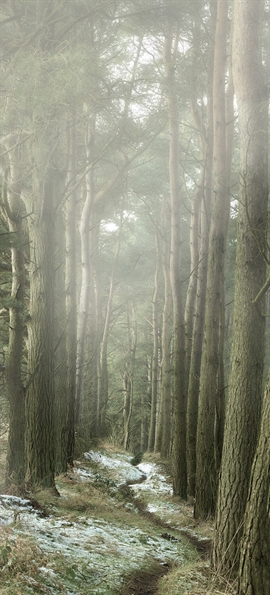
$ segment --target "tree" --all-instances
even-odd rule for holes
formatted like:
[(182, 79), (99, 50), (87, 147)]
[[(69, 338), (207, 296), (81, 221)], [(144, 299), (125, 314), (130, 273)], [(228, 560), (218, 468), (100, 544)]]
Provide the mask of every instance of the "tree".
[(228, 4), (226, 0), (219, 0), (217, 6), (217, 18), (215, 38), (214, 70), (213, 75), (213, 115), (214, 137), (214, 188), (215, 196), (212, 213), (209, 244), (204, 339), (202, 355), (197, 434), (196, 487), (196, 501), (194, 513), (196, 518), (206, 518), (214, 514), (216, 503), (217, 477), (217, 470), (215, 462), (215, 419), (217, 392), (217, 382), (219, 366), (219, 357), (224, 357), (219, 352), (220, 303), (223, 290), (222, 284), (229, 211), (229, 196), (226, 177), (226, 131), (225, 108), (225, 74), (228, 12)]
[(179, 29), (175, 30), (174, 21), (170, 18), (167, 22), (165, 30), (164, 55), (164, 64), (166, 83), (170, 140), (169, 172), (170, 180), (171, 228), (171, 281), (173, 304), (173, 335), (174, 403), (173, 459), (173, 473), (174, 493), (186, 499), (187, 491), (186, 460), (186, 406), (185, 383), (185, 367), (184, 324), (183, 291), (180, 273), (181, 238), (181, 221), (179, 177), (179, 136), (178, 103), (175, 81), (175, 63), (177, 52)]
[(231, 352), (231, 365), (222, 462), (218, 501), (213, 559), (216, 568), (224, 571), (238, 568), (244, 514), (248, 493), (251, 468), (257, 441), (261, 413), (263, 364), (264, 358), (264, 335), (265, 321), (263, 295), (260, 300), (256, 299), (265, 283), (266, 264), (265, 260), (266, 246), (268, 187), (268, 153), (267, 112), (268, 98), (262, 73), (261, 50), (261, 34), (263, 3), (259, 1), (242, 0), (235, 3), (233, 30), (233, 74), (238, 108), (240, 137), (239, 210), (238, 220), (234, 307), (233, 340)]
[(270, 377), (269, 375), (264, 396), (264, 403), (259, 440), (254, 459), (251, 474), (250, 485), (243, 525), (243, 536), (241, 544), (241, 551), (239, 571), (239, 578), (238, 593), (241, 595), (268, 595), (270, 588), (270, 577), (269, 573), (270, 563), (270, 528), (269, 505), (270, 473), (269, 475), (270, 461), (270, 439), (269, 435), (270, 421)]

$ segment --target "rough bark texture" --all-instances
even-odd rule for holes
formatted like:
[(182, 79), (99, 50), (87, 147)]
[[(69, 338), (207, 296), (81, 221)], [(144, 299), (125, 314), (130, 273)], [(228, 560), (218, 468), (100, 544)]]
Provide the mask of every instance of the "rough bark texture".
[(206, 518), (213, 515), (215, 511), (217, 483), (217, 470), (215, 464), (215, 420), (217, 385), (217, 379), (219, 367), (219, 340), (220, 306), (227, 230), (229, 210), (229, 198), (226, 185), (226, 133), (225, 110), (225, 73), (228, 9), (228, 0), (219, 0), (217, 8), (217, 19), (215, 41), (214, 72), (213, 81), (214, 157), (214, 165), (215, 199), (212, 213), (209, 248), (204, 340), (201, 367), (201, 377), (198, 418), (197, 437), (196, 486), (196, 500), (194, 513), (196, 518)]
[(32, 215), (29, 232), (31, 251), (30, 284), (30, 302), (28, 332), (29, 354), (29, 362), (28, 367), (29, 377), (26, 406), (26, 449), (27, 459), (26, 482), (32, 485), (38, 485), (44, 487), (54, 487), (55, 451), (55, 439), (53, 422), (54, 406), (54, 266), (54, 234), (53, 191), (54, 187), (52, 170), (46, 170), (44, 182), (36, 185), (35, 190), (36, 198), (34, 208), (35, 215)]
[(239, 571), (239, 580), (238, 591), (239, 595), (268, 595), (270, 592), (270, 527), (269, 504), (270, 482), (270, 377), (269, 375), (265, 393), (260, 436), (254, 459), (251, 477), (250, 488), (244, 520), (244, 527), (243, 540), (241, 546), (241, 555)]
[(265, 324), (263, 299), (255, 304), (253, 302), (265, 281), (265, 262), (262, 253), (265, 249), (266, 236), (268, 191), (267, 180), (268, 159), (267, 150), (267, 99), (263, 82), (260, 53), (260, 38), (262, 7), (261, 1), (238, 0), (234, 6), (233, 72), (239, 115), (240, 141), (240, 171), (239, 206), (234, 309), (233, 340), (231, 355), (231, 368), (218, 504), (213, 558), (215, 567), (224, 571), (238, 567), (244, 514), (247, 497), (251, 467), (257, 440), (261, 410), (264, 349), (264, 332)]

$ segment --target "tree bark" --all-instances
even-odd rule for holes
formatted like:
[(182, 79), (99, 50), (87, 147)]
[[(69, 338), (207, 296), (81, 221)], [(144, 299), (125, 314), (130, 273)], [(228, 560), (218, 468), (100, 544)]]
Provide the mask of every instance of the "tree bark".
[(21, 197), (19, 158), (16, 149), (12, 151), (8, 145), (10, 160), (10, 172), (7, 191), (7, 201), (6, 205), (9, 229), (13, 236), (11, 252), (12, 277), (11, 296), (11, 305), (9, 309), (9, 340), (5, 370), (10, 411), (9, 418), (9, 429), (6, 474), (7, 487), (11, 484), (22, 485), (24, 480), (25, 470), (25, 390), (22, 379), (22, 357), (24, 342), (25, 318), (24, 305), (25, 293), (25, 272), (23, 218), (25, 210)]
[[(70, 194), (66, 206), (66, 273), (65, 277), (66, 287), (66, 342), (67, 364), (67, 377), (66, 382), (67, 390), (67, 394), (66, 461), (69, 466), (73, 464), (75, 436), (75, 414), (76, 392), (76, 364), (77, 342), (77, 225), (77, 194), (75, 188)], [(73, 114), (70, 124), (68, 139), (69, 156), (68, 173), (67, 179), (70, 184), (75, 183), (76, 167), (76, 129), (75, 114)]]
[(168, 117), (169, 121), (170, 143), (169, 171), (170, 179), (171, 223), (171, 279), (173, 306), (173, 334), (174, 410), (173, 452), (172, 456), (173, 472), (173, 487), (175, 495), (186, 498), (187, 492), (186, 451), (186, 409), (185, 376), (184, 313), (182, 291), (183, 293), (182, 282), (180, 275), (181, 235), (181, 218), (179, 180), (179, 130), (177, 93), (175, 83), (175, 58), (177, 54), (178, 32), (175, 37), (173, 48), (174, 24), (171, 20), (167, 22), (165, 33), (164, 56), (164, 63), (167, 93)]
[[(44, 183), (37, 181), (34, 190), (36, 197), (34, 204), (27, 210), (35, 213), (30, 218), (29, 232), (31, 261), (30, 268), (30, 302), (28, 332), (29, 356), (28, 370), (29, 376), (26, 404), (26, 450), (27, 458), (26, 481), (30, 486), (54, 487), (55, 455), (54, 410), (54, 209), (54, 184), (53, 180), (54, 174), (53, 169), (49, 168), (45, 173)], [(26, 204), (30, 207), (31, 199)]]
[(244, 519), (243, 539), (241, 545), (241, 554), (239, 572), (239, 578), (238, 591), (239, 595), (268, 595), (270, 591), (270, 523), (269, 508), (270, 476), (269, 472), (270, 466), (270, 377), (269, 375), (265, 393), (260, 436), (253, 463), (249, 493)]
[(137, 327), (134, 312), (134, 307), (132, 304), (132, 312), (131, 317), (129, 312), (127, 312), (128, 336), (129, 347), (128, 348), (127, 359), (123, 376), (124, 403), (123, 412), (123, 445), (125, 450), (128, 449), (130, 438), (130, 424), (133, 407), (133, 390), (134, 368), (137, 343)]
[(148, 451), (153, 452), (155, 444), (155, 440), (157, 423), (157, 412), (158, 390), (158, 362), (159, 348), (158, 325), (158, 310), (159, 288), (160, 262), (160, 252), (158, 236), (156, 234), (156, 267), (154, 285), (154, 290), (152, 302), (152, 326), (153, 350), (151, 372), (151, 406), (150, 423), (148, 441)]
[[(200, 242), (198, 271), (197, 292), (195, 307), (195, 316), (192, 341), (192, 348), (189, 375), (187, 406), (187, 458), (188, 480), (188, 492), (190, 496), (195, 496), (196, 460), (196, 451), (197, 429), (198, 407), (200, 380), (201, 361), (204, 329), (206, 295), (208, 250), (209, 246), (210, 216), (212, 193), (213, 148), (213, 75), (214, 53), (214, 41), (210, 41), (207, 75), (207, 115), (206, 138), (205, 160), (204, 167), (204, 187), (200, 215)], [(216, 16), (216, 3), (212, 3), (211, 8), (210, 33), (211, 40), (215, 38)]]
[(261, 411), (265, 321), (263, 296), (257, 303), (253, 303), (265, 281), (266, 271), (265, 263), (268, 189), (268, 124), (267, 111), (268, 99), (263, 79), (260, 52), (262, 15), (263, 3), (258, 0), (243, 0), (235, 2), (234, 9), (233, 71), (239, 117), (240, 141), (240, 160), (239, 205), (234, 308), (233, 339), (231, 354), (231, 367), (220, 482), (213, 559), (215, 567), (222, 571), (237, 569), (239, 564), (240, 544), (243, 527), (243, 518), (247, 498), (251, 467), (256, 445)]
[(161, 416), (161, 422), (160, 426), (161, 432), (161, 454), (162, 458), (167, 458), (170, 452), (171, 438), (172, 401), (171, 386), (171, 328), (172, 306), (172, 298), (170, 272), (170, 245), (168, 239), (168, 232), (170, 224), (170, 219), (169, 206), (165, 198), (162, 209), (162, 263), (164, 282), (164, 299), (162, 325), (161, 350), (162, 355), (161, 364), (160, 410)]
[(196, 496), (194, 513), (196, 518), (205, 518), (214, 515), (216, 503), (217, 481), (217, 470), (215, 464), (215, 421), (217, 386), (217, 382), (219, 366), (219, 343), (220, 301), (221, 297), (225, 251), (230, 202), (226, 179), (226, 132), (225, 109), (225, 74), (228, 10), (228, 0), (218, 0), (215, 45), (213, 88), (214, 148), (214, 161), (215, 199), (211, 222), (208, 263), (204, 342), (202, 354), (197, 436), (196, 485)]

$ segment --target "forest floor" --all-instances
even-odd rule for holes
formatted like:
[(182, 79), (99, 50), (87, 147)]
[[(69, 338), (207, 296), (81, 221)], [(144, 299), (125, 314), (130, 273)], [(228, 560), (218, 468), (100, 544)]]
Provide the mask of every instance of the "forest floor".
[(211, 522), (199, 524), (194, 520), (192, 505), (173, 497), (171, 481), (168, 468), (153, 455), (145, 456), (138, 466), (131, 465), (132, 456), (107, 444), (86, 453), (67, 474), (57, 477), (56, 482), (60, 497), (53, 495), (48, 490), (36, 491), (34, 497), (25, 498), (4, 494), (0, 495), (0, 595), (31, 595), (35, 594), (58, 595), (230, 595), (234, 593), (232, 585), (214, 574), (211, 570), (209, 561), (213, 528)]

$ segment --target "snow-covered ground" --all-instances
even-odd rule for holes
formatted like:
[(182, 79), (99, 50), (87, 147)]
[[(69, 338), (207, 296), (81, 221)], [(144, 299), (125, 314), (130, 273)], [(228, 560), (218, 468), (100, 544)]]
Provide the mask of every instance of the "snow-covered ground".
[[(11, 539), (28, 534), (44, 555), (48, 564), (42, 564), (38, 569), (45, 592), (55, 595), (61, 592), (71, 595), (112, 595), (117, 593), (124, 574), (156, 560), (166, 563), (172, 561), (180, 563), (184, 555), (185, 546), (179, 542), (169, 541), (161, 537), (157, 530), (144, 530), (138, 527), (125, 525), (116, 519), (109, 523), (101, 518), (80, 515), (73, 521), (51, 515), (44, 517), (32, 505), (30, 501), (16, 497), (3, 495), (0, 499), (0, 526), (9, 528)], [(131, 465), (126, 455), (117, 455), (111, 456), (107, 453), (90, 452), (84, 455), (86, 461), (78, 463), (74, 473), (74, 481), (91, 483), (97, 474), (105, 473), (118, 487), (128, 482), (143, 482), (131, 486), (136, 494), (147, 493), (154, 494), (157, 508), (158, 495), (173, 493), (171, 486), (155, 464), (141, 463), (137, 468)], [(25, 595), (36, 592), (33, 586), (33, 579), (23, 573), (23, 591)], [(62, 568), (66, 568), (66, 574), (64, 583), (63, 574), (59, 575), (60, 559)], [(64, 585), (64, 590), (59, 591), (59, 584)], [(60, 491), (60, 496), (65, 497), (65, 493)]]

